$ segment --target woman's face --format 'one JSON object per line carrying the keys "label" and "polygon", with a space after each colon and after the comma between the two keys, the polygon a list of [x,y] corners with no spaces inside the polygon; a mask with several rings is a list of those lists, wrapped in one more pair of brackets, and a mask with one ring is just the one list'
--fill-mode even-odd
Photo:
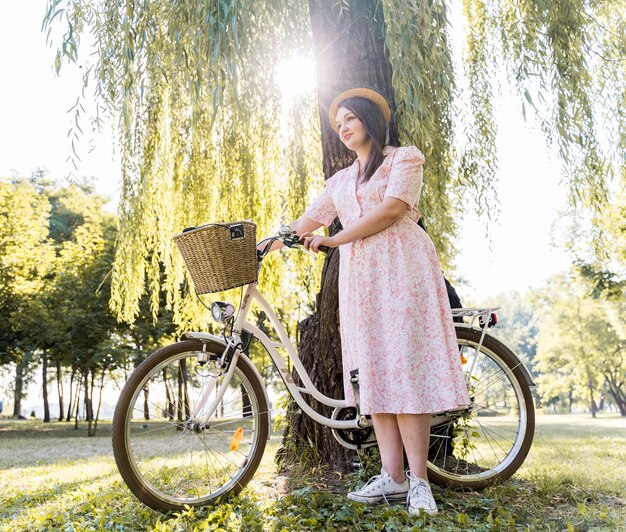
{"label": "woman's face", "polygon": [[343,143],[350,149],[356,151],[372,142],[368,135],[365,127],[359,118],[351,111],[344,107],[339,107],[336,116],[336,124],[339,136]]}

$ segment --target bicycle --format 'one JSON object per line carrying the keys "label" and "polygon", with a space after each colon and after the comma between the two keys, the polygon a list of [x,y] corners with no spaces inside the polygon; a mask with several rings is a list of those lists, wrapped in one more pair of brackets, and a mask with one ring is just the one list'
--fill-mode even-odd
{"label": "bicycle", "polygon": [[[113,452],[122,478],[135,496],[148,506],[161,511],[182,510],[186,506],[210,505],[221,498],[239,493],[257,472],[270,432],[271,412],[267,392],[260,374],[247,354],[251,339],[257,339],[266,349],[293,399],[307,416],[330,428],[340,445],[359,451],[376,444],[370,419],[343,401],[324,396],[313,384],[274,310],[258,290],[256,276],[271,243],[278,240],[290,248],[301,248],[298,237],[286,229],[268,239],[270,242],[264,251],[256,252],[253,223],[216,224],[193,229],[190,234],[215,225],[229,232],[231,243],[250,241],[244,254],[254,255],[255,276],[233,281],[244,286],[238,313],[231,303],[213,302],[211,309],[214,318],[224,326],[222,337],[204,332],[186,332],[183,340],[158,350],[137,367],[119,396],[112,424]],[[497,307],[453,309],[452,315],[463,323],[455,323],[460,355],[472,403],[465,409],[432,414],[428,472],[433,483],[473,490],[510,477],[523,463],[534,438],[534,407],[530,387],[534,385],[528,371],[508,346],[487,333],[487,327],[495,324]],[[280,341],[275,341],[254,324],[246,320],[254,300],[266,314]],[[211,249],[182,252],[197,288],[207,280],[202,280],[194,256],[202,266]],[[334,410],[328,418],[313,410],[303,396],[308,394]],[[285,351],[303,385],[298,386],[278,350]],[[233,283],[231,273],[212,288]],[[161,410],[161,420],[149,415],[149,408]],[[240,245],[231,257],[244,252]]]}

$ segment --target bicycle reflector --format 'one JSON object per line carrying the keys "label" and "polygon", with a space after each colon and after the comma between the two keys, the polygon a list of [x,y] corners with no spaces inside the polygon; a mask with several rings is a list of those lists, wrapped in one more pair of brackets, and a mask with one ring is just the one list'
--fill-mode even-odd
{"label": "bicycle reflector", "polygon": [[218,301],[211,304],[211,310],[212,316],[216,322],[225,322],[233,316],[235,312],[235,308],[232,304],[225,302]]}
{"label": "bicycle reflector", "polygon": [[[497,324],[499,320],[497,315],[494,311],[490,314],[489,321],[486,327],[493,327]],[[479,324],[481,328],[485,328],[485,321],[483,317],[484,316],[479,316]]]}

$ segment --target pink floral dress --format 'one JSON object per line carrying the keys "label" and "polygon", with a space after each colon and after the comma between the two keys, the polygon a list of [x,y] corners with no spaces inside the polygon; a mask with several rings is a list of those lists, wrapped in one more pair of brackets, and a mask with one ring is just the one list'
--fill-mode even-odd
{"label": "pink floral dress", "polygon": [[431,239],[416,223],[420,216],[417,206],[422,186],[424,155],[414,147],[395,148],[386,147],[384,162],[366,184],[357,184],[359,162],[338,172],[326,181],[325,189],[304,214],[328,227],[338,215],[344,229],[381,204],[385,197],[396,197],[408,204],[407,212],[387,228],[371,236],[340,246],[339,309],[344,378],[344,392],[349,404],[354,405],[353,391],[349,379],[350,371],[358,368],[360,381],[360,405],[362,413],[431,413],[467,406],[469,399],[463,376],[449,302],[441,268]]}

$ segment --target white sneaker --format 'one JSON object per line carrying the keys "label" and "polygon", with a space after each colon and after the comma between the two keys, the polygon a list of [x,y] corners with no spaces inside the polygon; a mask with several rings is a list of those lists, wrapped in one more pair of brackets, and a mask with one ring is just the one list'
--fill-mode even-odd
{"label": "white sneaker", "polygon": [[409,515],[420,515],[421,510],[422,511],[430,515],[434,515],[438,513],[438,509],[429,484],[426,480],[416,476],[409,472],[407,472],[407,476],[410,486],[407,498],[407,507]]}
{"label": "white sneaker", "polygon": [[347,496],[349,500],[358,502],[371,504],[383,501],[388,502],[403,502],[407,500],[407,494],[409,490],[409,481],[405,479],[403,483],[396,483],[383,467],[380,475],[373,476],[361,489],[350,492]]}

